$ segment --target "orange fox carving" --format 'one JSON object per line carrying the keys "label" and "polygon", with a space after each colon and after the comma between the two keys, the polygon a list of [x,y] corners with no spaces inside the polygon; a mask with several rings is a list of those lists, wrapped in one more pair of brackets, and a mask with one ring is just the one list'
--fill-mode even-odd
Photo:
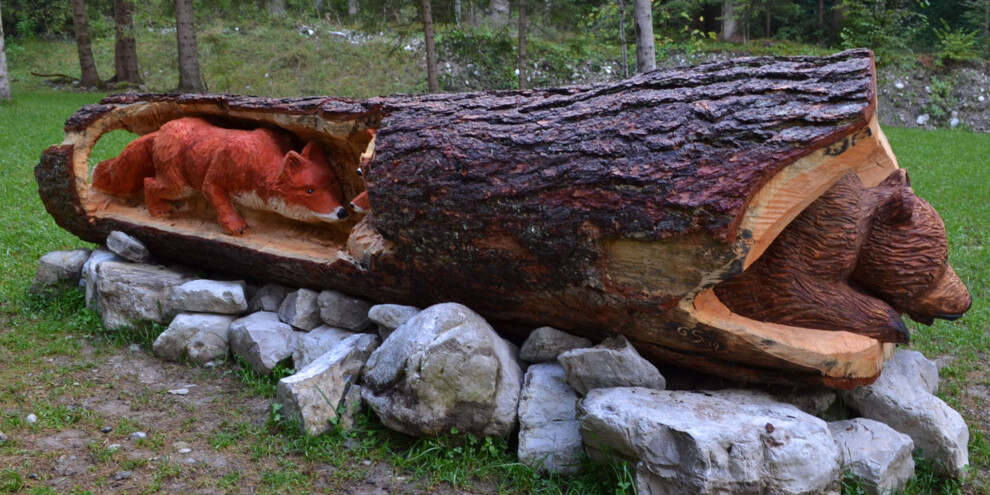
{"label": "orange fox carving", "polygon": [[339,181],[328,165],[321,148],[315,143],[309,142],[300,153],[293,151],[288,137],[268,129],[257,129],[250,131],[219,128],[199,118],[183,118],[167,122],[157,131],[141,137],[126,146],[119,156],[99,163],[93,172],[93,187],[115,195],[130,195],[144,189],[146,204],[152,216],[168,216],[174,213],[172,201],[186,199],[200,192],[217,212],[218,220],[224,232],[234,235],[243,233],[249,226],[235,208],[234,203],[252,209],[276,212],[286,217],[306,222],[335,222],[346,218]]}

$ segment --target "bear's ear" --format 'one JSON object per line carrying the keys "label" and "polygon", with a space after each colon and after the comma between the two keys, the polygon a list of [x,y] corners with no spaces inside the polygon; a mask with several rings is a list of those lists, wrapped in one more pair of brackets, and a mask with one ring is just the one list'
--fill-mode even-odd
{"label": "bear's ear", "polygon": [[889,174],[878,186],[879,187],[891,188],[904,187],[910,187],[910,180],[907,171],[903,169],[897,169]]}
{"label": "bear's ear", "polygon": [[316,143],[310,140],[303,149],[301,155],[307,159],[314,161],[318,163],[326,163],[325,156],[321,147]]}
{"label": "bear's ear", "polygon": [[916,201],[914,196],[909,192],[897,190],[883,201],[879,208],[878,214],[880,219],[890,224],[905,224],[911,221]]}

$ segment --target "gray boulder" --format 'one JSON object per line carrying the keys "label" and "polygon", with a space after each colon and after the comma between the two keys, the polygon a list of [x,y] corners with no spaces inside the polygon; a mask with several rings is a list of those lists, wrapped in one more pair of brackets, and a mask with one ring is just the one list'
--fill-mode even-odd
{"label": "gray boulder", "polygon": [[924,457],[932,461],[934,472],[939,475],[962,478],[968,463],[968,449],[969,431],[961,415],[929,391],[934,389],[930,381],[930,367],[920,366],[917,354],[910,351],[900,351],[885,363],[880,377],[872,384],[841,393],[843,400],[857,410],[863,417],[879,421],[902,433],[909,435]]}
{"label": "gray boulder", "polygon": [[339,343],[343,340],[355,334],[354,333],[327,325],[322,325],[307,333],[299,335],[295,348],[292,354],[295,369],[302,369],[318,358],[330,351]]}
{"label": "gray boulder", "polygon": [[247,308],[247,303],[245,295],[246,283],[242,281],[218,281],[201,279],[187,282],[175,288],[173,295],[173,306],[179,311],[237,315],[243,313]]}
{"label": "gray boulder", "polygon": [[123,262],[125,261],[104,247],[99,247],[90,254],[82,269],[82,278],[81,283],[85,288],[85,295],[86,307],[95,310],[99,310],[98,303],[99,300],[98,293],[97,269],[101,263],[108,261]]}
{"label": "gray boulder", "polygon": [[306,289],[299,289],[288,294],[280,306],[278,313],[280,320],[298,329],[306,331],[312,330],[321,324],[319,314],[319,309],[317,303],[318,293],[312,290]]}
{"label": "gray boulder", "polygon": [[230,325],[235,317],[226,315],[206,314],[180,313],[172,321],[167,329],[159,335],[152,346],[156,354],[169,361],[180,361],[184,356],[194,362],[203,364],[227,355],[229,349],[228,342],[228,333]]}
{"label": "gray boulder", "polygon": [[411,306],[407,306],[392,304],[380,304],[371,307],[368,312],[368,317],[371,322],[378,325],[379,334],[383,340],[387,339],[390,334],[397,328],[419,313],[421,309]]}
{"label": "gray boulder", "polygon": [[319,295],[318,300],[320,320],[329,325],[355,331],[361,331],[369,327],[371,323],[368,317],[368,313],[371,307],[370,303],[361,299],[352,297],[335,290],[324,290]]}
{"label": "gray boulder", "polygon": [[522,388],[518,412],[520,425],[518,455],[520,461],[536,468],[542,472],[557,472],[565,474],[573,474],[577,472],[581,454],[584,450],[577,417],[578,395],[567,383],[563,367],[557,363],[542,363],[532,365],[527,369]]}
{"label": "gray boulder", "polygon": [[736,391],[727,398],[716,392],[661,391],[635,387],[591,390],[579,406],[580,429],[589,457],[599,461],[607,461],[608,453],[635,463],[638,493],[647,494],[710,494],[743,493],[823,494],[837,492],[841,469],[841,453],[825,422],[801,411],[792,405],[777,403],[764,393]]}
{"label": "gray boulder", "polygon": [[566,372],[568,382],[580,395],[586,395],[590,390],[598,388],[627,387],[642,387],[661,390],[666,386],[665,380],[656,367],[641,357],[624,336],[607,339],[597,346],[591,348],[575,349],[559,354],[558,360]]}
{"label": "gray boulder", "polygon": [[98,304],[104,327],[110,329],[131,325],[134,321],[150,321],[163,324],[169,323],[175,313],[172,303],[174,288],[190,280],[189,274],[159,266],[121,262],[106,261],[99,264],[97,268],[97,289],[99,300]]}
{"label": "gray boulder", "polygon": [[872,495],[883,495],[900,492],[914,474],[914,462],[912,456],[914,444],[910,437],[894,430],[885,424],[865,418],[856,418],[829,423],[829,428],[840,447],[843,457],[843,469],[848,470],[862,482],[862,486]]}
{"label": "gray boulder", "polygon": [[112,231],[109,235],[106,241],[106,245],[109,250],[126,260],[137,263],[144,263],[150,259],[150,253],[143,243],[135,238],[129,235],[119,231]]}
{"label": "gray boulder", "polygon": [[277,386],[276,402],[282,404],[282,412],[289,418],[295,419],[300,422],[304,431],[311,435],[318,435],[329,431],[333,426],[331,421],[338,418],[338,410],[345,405],[344,399],[352,383],[357,380],[364,365],[372,351],[378,347],[378,337],[371,334],[355,334],[340,342],[329,352],[318,358],[309,365],[297,371],[294,375],[281,379]]}
{"label": "gray boulder", "polygon": [[429,436],[446,433],[455,427],[461,432],[487,436],[508,434],[515,426],[522,373],[510,347],[481,317],[466,307],[458,304],[446,303],[427,308],[398,328],[372,355],[365,369],[362,396],[387,427],[410,435]]}
{"label": "gray boulder", "polygon": [[533,331],[524,342],[520,350],[520,359],[533,363],[556,361],[561,353],[575,349],[586,348],[593,346],[591,340],[582,337],[574,336],[551,327],[540,327]]}
{"label": "gray boulder", "polygon": [[83,267],[90,255],[90,251],[86,249],[65,251],[56,251],[45,254],[40,258],[35,277],[30,289],[32,292],[39,293],[47,288],[71,288],[79,284]]}
{"label": "gray boulder", "polygon": [[286,297],[293,289],[277,284],[271,283],[267,283],[258,290],[250,299],[248,306],[248,311],[253,312],[261,311],[278,312],[282,303]]}
{"label": "gray boulder", "polygon": [[279,321],[277,314],[269,312],[258,312],[236,320],[230,324],[229,331],[230,346],[233,353],[244,358],[253,370],[262,375],[269,375],[278,363],[290,357],[295,346],[297,336],[295,331],[288,325]]}

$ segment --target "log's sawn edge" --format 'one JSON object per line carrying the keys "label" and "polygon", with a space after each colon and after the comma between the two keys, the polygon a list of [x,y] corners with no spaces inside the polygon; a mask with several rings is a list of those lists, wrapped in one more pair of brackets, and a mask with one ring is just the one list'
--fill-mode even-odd
{"label": "log's sawn edge", "polygon": [[[867,185],[875,184],[898,165],[877,122],[872,53],[852,50],[832,57],[753,58],[643,75],[616,84],[546,90],[445,95],[401,95],[358,101],[336,98],[275,99],[210,95],[117,95],[82,109],[66,122],[66,141],[47,150],[35,171],[42,200],[59,225],[90,242],[102,242],[111,230],[123,230],[143,240],[155,254],[182,262],[300,286],[338,289],[376,300],[424,305],[447,300],[462,301],[492,319],[527,325],[550,324],[585,335],[625,334],[647,358],[752,381],[849,387],[874,380],[894,346],[855,334],[788,327],[749,320],[726,310],[710,288],[749,266],[791,220],[846,172],[855,171]],[[328,232],[278,226],[239,238],[222,235],[217,227],[194,219],[153,219],[139,208],[121,206],[88,187],[88,154],[101,135],[119,128],[145,135],[169,120],[189,115],[211,118],[233,125],[277,127],[321,144],[340,159],[330,164],[343,179],[345,196],[352,198],[366,186],[354,170],[371,145],[376,153],[364,173],[373,213],[359,222]],[[738,172],[724,171],[737,161],[747,162]],[[691,193],[677,197],[678,184]],[[379,130],[371,143],[367,129]]]}

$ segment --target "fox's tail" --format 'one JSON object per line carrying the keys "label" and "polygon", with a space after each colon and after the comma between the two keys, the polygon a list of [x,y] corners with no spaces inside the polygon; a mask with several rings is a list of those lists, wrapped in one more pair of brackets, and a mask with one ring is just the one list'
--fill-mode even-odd
{"label": "fox's tail", "polygon": [[155,133],[150,133],[137,139],[126,146],[117,157],[102,161],[94,168],[92,181],[92,185],[96,188],[114,195],[128,195],[141,191],[144,179],[155,175],[152,151]]}

